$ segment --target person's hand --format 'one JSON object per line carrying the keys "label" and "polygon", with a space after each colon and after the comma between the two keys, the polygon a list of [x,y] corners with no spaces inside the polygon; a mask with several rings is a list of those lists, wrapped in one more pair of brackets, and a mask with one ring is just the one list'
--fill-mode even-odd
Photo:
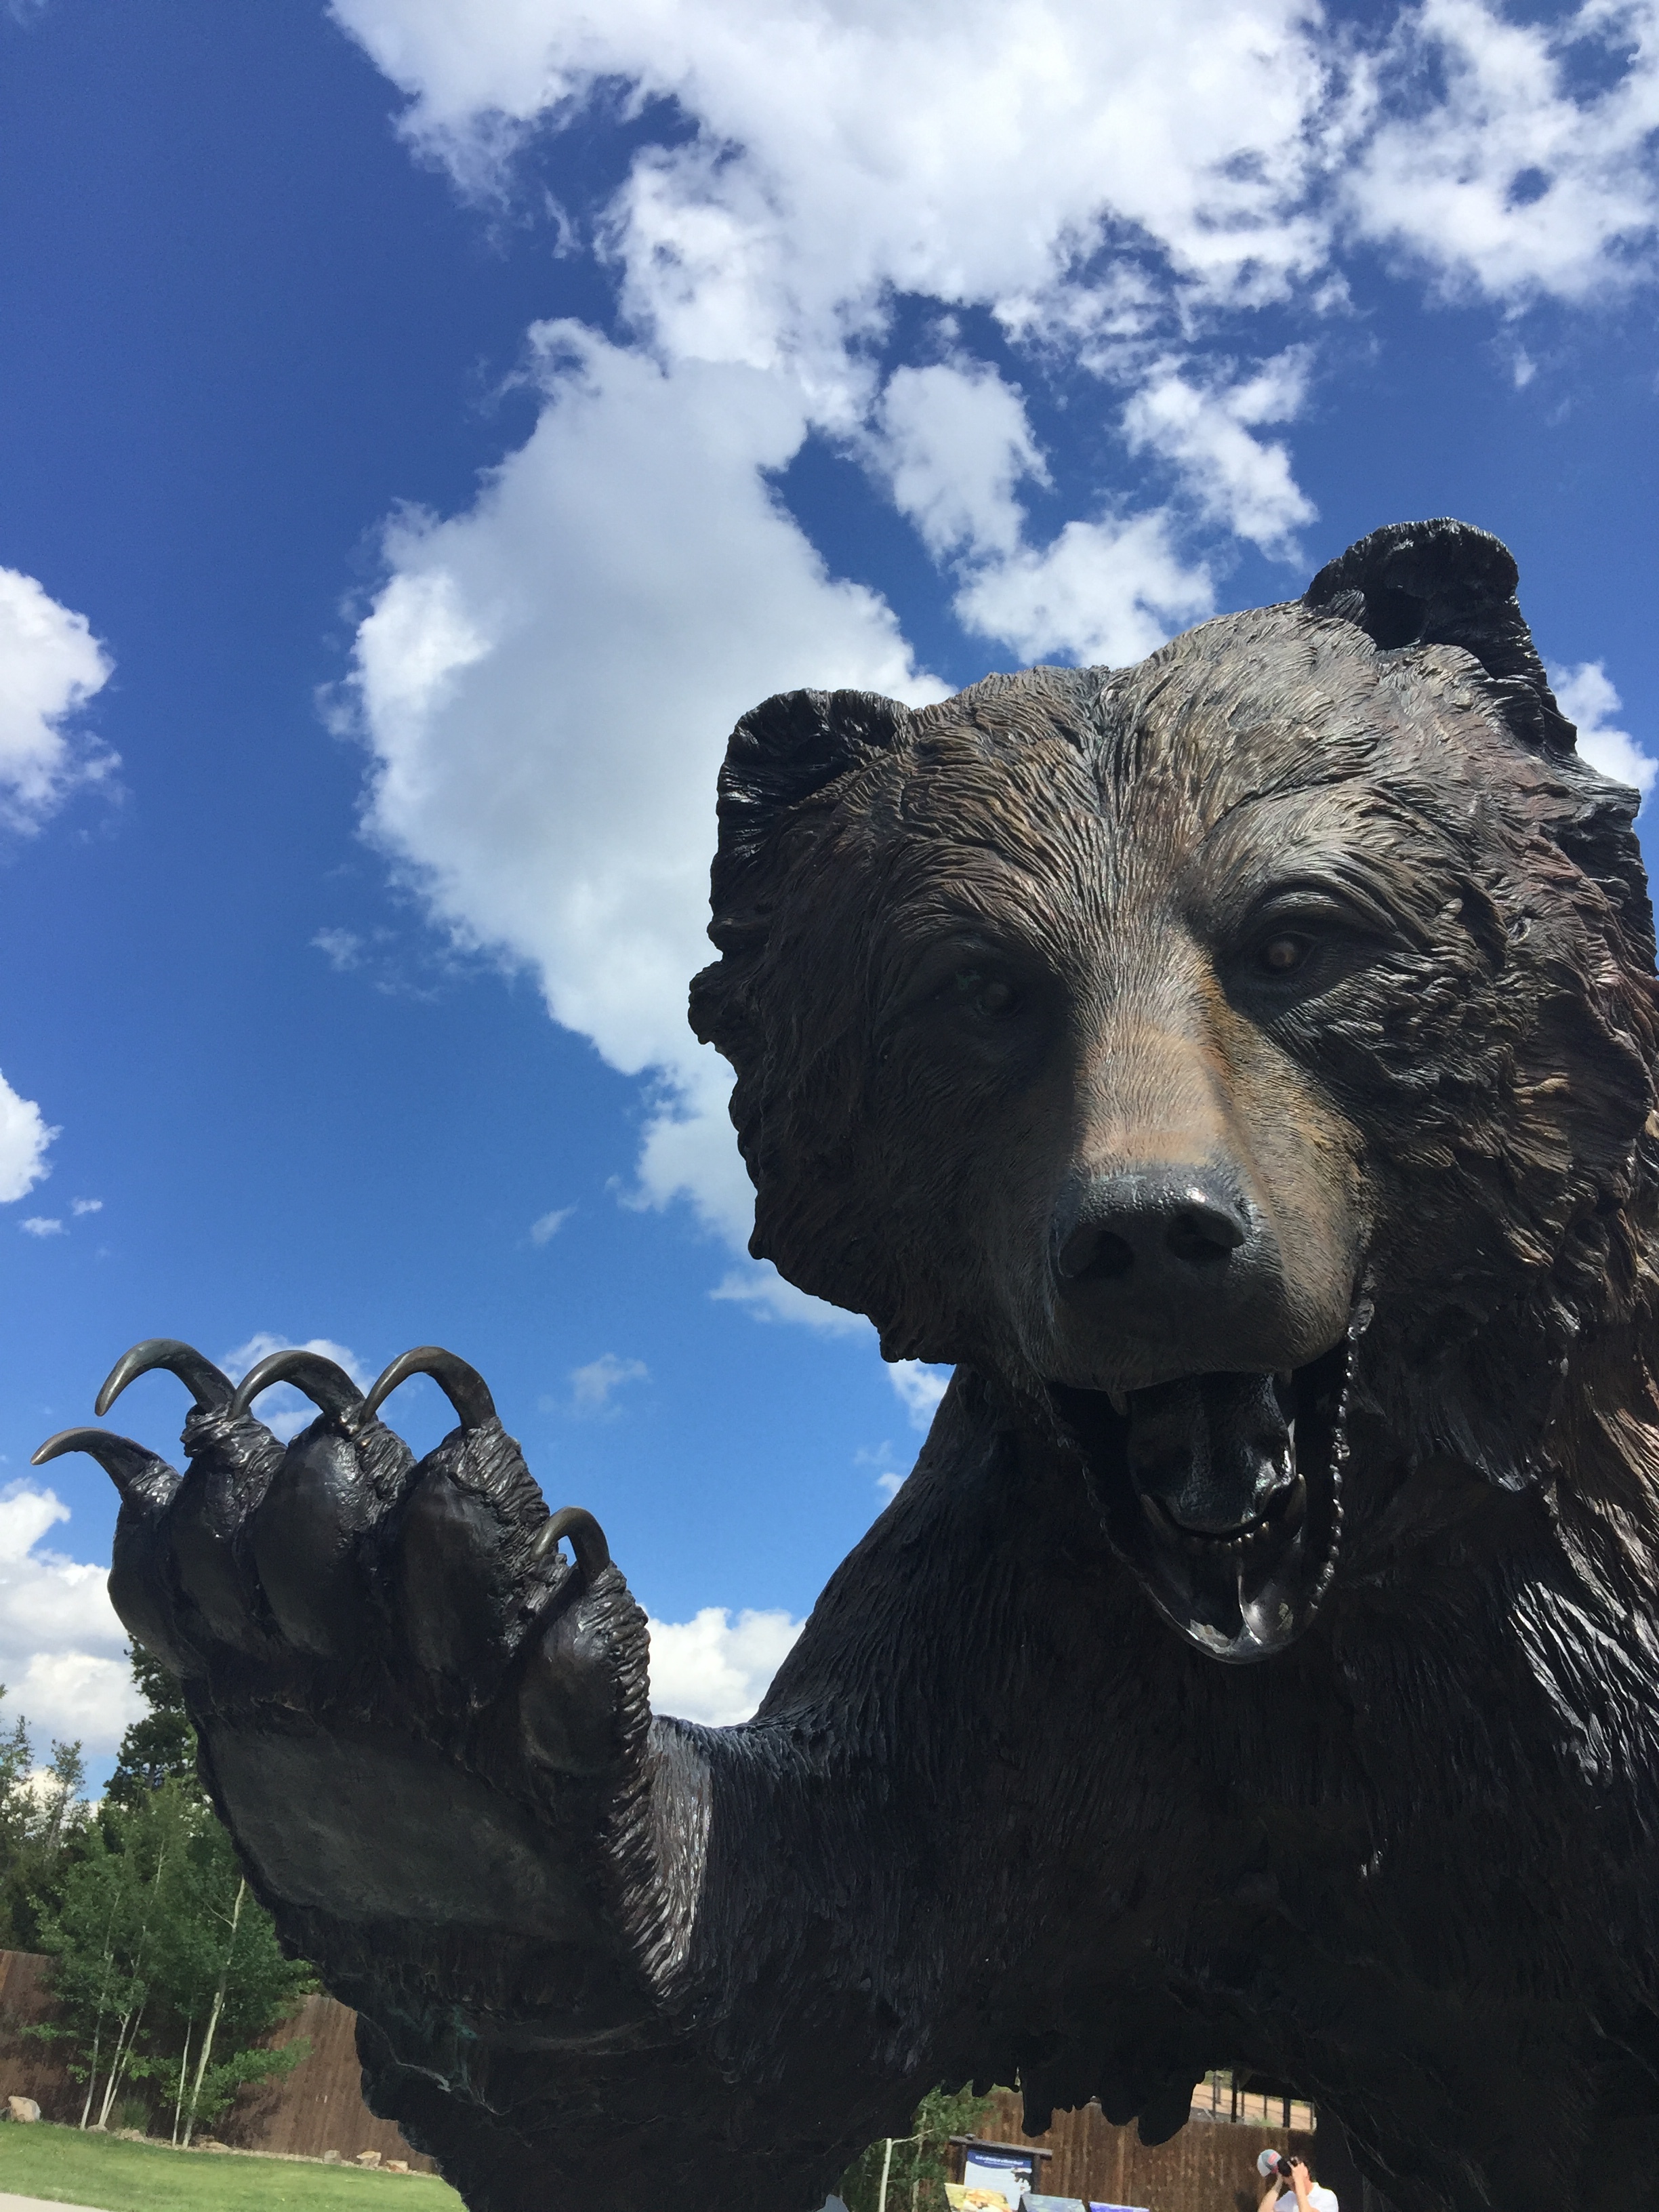
{"label": "person's hand", "polygon": [[1291,2180],[1299,2208],[1306,2206],[1312,2179],[1310,2171],[1305,2161],[1298,2156],[1292,2156],[1290,2161]]}

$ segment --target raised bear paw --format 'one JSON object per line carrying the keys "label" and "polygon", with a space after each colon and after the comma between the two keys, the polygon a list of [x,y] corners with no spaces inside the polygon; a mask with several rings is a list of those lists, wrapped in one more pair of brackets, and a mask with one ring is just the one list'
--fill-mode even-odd
{"label": "raised bear paw", "polygon": [[[67,1429],[41,1446],[36,1464],[75,1449],[98,1458],[121,1492],[109,1590],[135,1640],[180,1675],[202,1747],[203,1775],[285,1935],[357,2001],[401,1959],[432,2000],[463,2009],[471,2033],[508,2014],[516,2039],[538,2022],[550,2040],[615,2031],[642,1996],[625,1961],[629,1830],[638,1829],[649,1715],[647,1629],[594,1518],[579,1508],[550,1514],[476,1370],[436,1346],[404,1353],[364,1395],[334,1362],[299,1348],[274,1352],[235,1385],[190,1346],[158,1338],[137,1346],[118,1363],[96,1400],[100,1416],[137,1375],[168,1368],[191,1390],[184,1477],[136,1442],[96,1428]],[[421,1462],[378,1417],[386,1397],[416,1372],[438,1382],[459,1424]],[[281,1381],[301,1388],[320,1412],[285,1448],[248,1410],[261,1391]]]}

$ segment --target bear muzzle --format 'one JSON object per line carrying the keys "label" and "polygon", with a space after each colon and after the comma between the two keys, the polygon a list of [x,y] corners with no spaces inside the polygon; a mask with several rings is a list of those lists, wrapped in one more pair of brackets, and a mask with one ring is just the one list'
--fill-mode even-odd
{"label": "bear muzzle", "polygon": [[1340,1546],[1348,1385],[1353,1331],[1329,1352],[1288,1373],[1211,1372],[1121,1394],[1051,1382],[1048,1394],[1061,1430],[1083,1458],[1088,1482],[1112,1542],[1168,1621],[1210,1656],[1237,1663],[1267,1658],[1293,1644],[1316,1616],[1334,1577]]}
{"label": "bear muzzle", "polygon": [[1049,1396],[1062,1425],[1082,1449],[1108,1531],[1165,1617],[1205,1651],[1231,1662],[1264,1657],[1291,1643],[1312,1620],[1333,1576],[1340,1526],[1348,1322],[1353,1293],[1346,1255],[1332,1252],[1318,1282],[1293,1297],[1269,1212],[1228,1158],[1156,1163],[1069,1175],[1054,1212],[1049,1237],[1052,1327]]}
{"label": "bear muzzle", "polygon": [[1044,1364],[1051,1375],[1077,1385],[1126,1393],[1210,1373],[1265,1374],[1294,1369],[1328,1347],[1340,1333],[1351,1297],[1346,1266],[1332,1265],[1316,1271],[1322,1279],[1293,1296],[1272,1215],[1230,1160],[1157,1163],[1068,1175],[1053,1211],[1049,1232],[1051,1350]]}

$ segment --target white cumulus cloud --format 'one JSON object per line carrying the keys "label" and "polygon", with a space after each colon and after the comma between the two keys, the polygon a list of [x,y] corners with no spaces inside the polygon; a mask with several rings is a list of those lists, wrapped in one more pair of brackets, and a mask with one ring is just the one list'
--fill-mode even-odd
{"label": "white cumulus cloud", "polygon": [[750,1717],[805,1624],[781,1609],[739,1611],[734,1619],[727,1607],[708,1607],[683,1624],[650,1620],[652,1705],[657,1711],[712,1725],[730,1725]]}
{"label": "white cumulus cloud", "polygon": [[834,579],[763,481],[799,447],[806,422],[799,397],[748,368],[690,363],[669,370],[567,324],[544,332],[547,402],[532,439],[496,471],[472,510],[445,521],[405,519],[387,540],[393,575],[359,633],[356,687],[376,765],[368,818],[372,833],[419,878],[435,914],[464,941],[533,964],[555,1018],[591,1037],[611,1064],[629,1073],[659,1071],[666,1087],[645,1146],[641,1180],[654,1200],[685,1188],[736,1243],[747,1238],[751,1202],[725,1114],[729,1074],[685,1028],[685,985],[703,960],[715,776],[731,726],[768,693],[804,684],[858,684],[922,701],[945,690],[919,675],[889,611],[872,592]]}
{"label": "white cumulus cloud", "polygon": [[917,1361],[908,1360],[893,1363],[888,1368],[889,1380],[909,1416],[914,1428],[927,1431],[950,1382],[951,1370],[927,1364]]}
{"label": "white cumulus cloud", "polygon": [[1553,18],[1518,22],[1482,0],[1425,0],[1401,14],[1374,80],[1377,121],[1344,185],[1347,208],[1358,229],[1428,264],[1445,289],[1512,301],[1546,293],[1572,301],[1652,279],[1659,228],[1659,7],[1650,0],[1590,0]]}
{"label": "white cumulus cloud", "polygon": [[[1212,601],[1207,574],[1176,556],[1165,511],[1154,509],[1121,521],[1072,522],[1048,547],[1031,544],[1018,489],[1023,482],[1047,483],[1049,474],[1018,392],[986,364],[956,362],[896,369],[886,386],[867,453],[934,557],[952,563],[961,580],[954,606],[964,625],[1034,659],[1052,655],[1074,661],[1120,663],[1139,658]],[[1284,449],[1260,447],[1240,425],[1268,417],[1273,366],[1221,401],[1207,401],[1173,378],[1165,380],[1189,397],[1195,417],[1207,406],[1219,431],[1196,419],[1159,444],[1202,484],[1200,505],[1257,536],[1266,517],[1276,545],[1291,520],[1312,513],[1293,488]],[[1218,502],[1215,487],[1225,482],[1236,489]],[[1287,388],[1281,414],[1295,411]]]}
{"label": "white cumulus cloud", "polygon": [[[38,830],[75,784],[107,775],[118,763],[114,756],[76,735],[74,716],[107,680],[112,666],[84,617],[54,601],[35,578],[0,567],[0,830],[27,834]],[[17,1094],[0,1075],[0,1204],[23,1197],[48,1171],[44,1155],[58,1131],[48,1126],[38,1104]],[[60,1231],[62,1223],[38,1215],[22,1224],[31,1234],[43,1237]]]}
{"label": "white cumulus cloud", "polygon": [[885,386],[878,416],[879,436],[873,451],[889,478],[895,504],[914,521],[929,550],[940,558],[964,552],[982,556],[1008,556],[1022,544],[1024,516],[1015,492],[1024,478],[1047,481],[1048,469],[1028,423],[1023,399],[987,364],[948,362],[896,369]]}
{"label": "white cumulus cloud", "polygon": [[359,965],[364,941],[359,933],[343,928],[324,928],[317,932],[309,941],[311,947],[321,951],[337,973],[349,973]]}
{"label": "white cumulus cloud", "polygon": [[143,1710],[123,1655],[127,1638],[106,1596],[106,1567],[75,1562],[42,1544],[50,1529],[70,1519],[70,1510],[52,1491],[20,1481],[0,1493],[0,1680],[6,1686],[8,1716],[27,1717],[38,1753],[49,1737],[81,1741],[91,1757],[112,1753],[125,1728]]}
{"label": "white cumulus cloud", "polygon": [[0,1203],[9,1203],[21,1198],[50,1172],[45,1155],[59,1130],[48,1125],[38,1104],[18,1095],[0,1074]]}
{"label": "white cumulus cloud", "polygon": [[572,1405],[578,1413],[594,1416],[615,1410],[611,1403],[617,1391],[626,1384],[649,1379],[647,1364],[636,1358],[625,1358],[607,1352],[592,1361],[571,1370]]}
{"label": "white cumulus cloud", "polygon": [[1206,516],[1273,556],[1300,559],[1293,532],[1315,517],[1316,510],[1294,481],[1289,453],[1282,443],[1265,443],[1253,434],[1264,423],[1287,422],[1300,413],[1305,393],[1309,358],[1304,349],[1293,349],[1261,365],[1254,375],[1233,385],[1196,384],[1168,363],[1153,372],[1125,410],[1124,428],[1132,452],[1149,451],[1174,464],[1188,492]]}
{"label": "white cumulus cloud", "polygon": [[1026,548],[979,571],[958,594],[955,605],[964,624],[985,635],[1008,642],[1026,661],[1064,660],[1120,665],[1138,660],[1163,643],[1173,630],[1212,611],[1213,592],[1205,567],[1183,563],[1173,544],[1166,516],[1156,512],[1121,520],[1072,521],[1046,549]]}
{"label": "white cumulus cloud", "polygon": [[827,1334],[872,1334],[872,1325],[862,1316],[807,1295],[781,1276],[770,1262],[746,1261],[728,1271],[709,1294],[714,1300],[740,1304],[759,1322],[784,1321],[803,1323]]}
{"label": "white cumulus cloud", "polygon": [[1632,735],[1612,721],[1622,702],[1601,660],[1551,671],[1552,687],[1563,712],[1577,726],[1577,750],[1599,773],[1638,789],[1645,799],[1659,774],[1659,760],[1643,748]]}
{"label": "white cumulus cloud", "polygon": [[112,755],[76,740],[70,726],[76,714],[106,683],[112,666],[84,617],[56,603],[33,577],[0,567],[0,826],[26,832],[36,830],[76,782],[106,775],[117,763]]}
{"label": "white cumulus cloud", "polygon": [[677,102],[699,129],[692,143],[642,151],[621,197],[614,228],[630,306],[677,354],[770,365],[793,350],[841,368],[842,342],[887,288],[953,302],[1011,300],[1075,279],[1110,221],[1134,226],[1161,246],[1187,282],[1209,293],[1274,294],[1322,256],[1321,233],[1297,213],[1317,156],[1306,127],[1325,99],[1329,70],[1297,0],[1192,0],[1160,10],[1107,9],[1077,0],[911,0],[878,12],[845,0],[614,0],[602,10],[552,0],[336,0],[334,14],[416,101],[409,128],[475,186],[536,120],[574,113],[598,86],[619,78]]}
{"label": "white cumulus cloud", "polygon": [[676,355],[773,366],[793,351],[845,375],[844,340],[869,324],[885,291],[992,306],[1016,327],[1066,342],[1135,332],[1174,291],[1188,302],[1276,301],[1323,279],[1352,234],[1401,240],[1437,272],[1504,299],[1527,287],[1573,298],[1650,269],[1656,210],[1652,139],[1659,111],[1659,40],[1655,0],[1592,0],[1548,20],[1517,22],[1481,0],[1425,0],[1374,16],[1360,40],[1295,0],[1179,0],[1155,11],[1101,8],[1087,0],[908,0],[878,13],[848,0],[612,0],[603,10],[563,0],[334,0],[333,14],[411,99],[409,132],[474,190],[498,189],[513,150],[539,121],[574,119],[597,91],[618,81],[676,103],[696,128],[691,142],[642,149],[610,219],[629,308]]}

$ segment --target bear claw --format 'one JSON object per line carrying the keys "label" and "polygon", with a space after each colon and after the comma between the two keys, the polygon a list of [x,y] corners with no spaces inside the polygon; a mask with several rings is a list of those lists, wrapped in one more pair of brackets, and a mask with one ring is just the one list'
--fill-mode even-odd
{"label": "bear claw", "polygon": [[363,1398],[354,1381],[334,1361],[302,1347],[287,1347],[266,1356],[244,1376],[229,1401],[226,1410],[233,1419],[246,1414],[253,1400],[267,1389],[284,1381],[290,1383],[336,1419],[357,1415]]}
{"label": "bear claw", "polygon": [[42,1443],[31,1457],[37,1467],[70,1452],[82,1451],[94,1458],[109,1475],[122,1499],[112,1545],[110,1590],[116,1610],[135,1639],[178,1673],[184,1673],[190,1660],[174,1630],[171,1605],[164,1595],[167,1511],[181,1488],[180,1476],[167,1463],[134,1440],[102,1429],[83,1426],[63,1430]]}
{"label": "bear claw", "polygon": [[176,1339],[155,1338],[141,1341],[129,1349],[115,1364],[96,1397],[94,1410],[101,1419],[132,1380],[152,1370],[163,1367],[179,1376],[190,1390],[198,1409],[217,1409],[229,1403],[234,1389],[228,1376],[191,1346]]}
{"label": "bear claw", "polygon": [[602,1528],[592,1512],[579,1507],[567,1507],[551,1515],[537,1535],[531,1557],[538,1563],[546,1559],[563,1539],[569,1540],[578,1571],[588,1584],[611,1564],[611,1554]]}
{"label": "bear claw", "polygon": [[475,1431],[497,1417],[492,1395],[481,1375],[468,1363],[440,1346],[428,1346],[412,1348],[392,1361],[370,1387],[359,1412],[364,1422],[374,1417],[385,1400],[406,1380],[416,1374],[425,1374],[436,1382],[447,1397],[465,1431]]}
{"label": "bear claw", "polygon": [[58,1431],[42,1443],[31,1456],[31,1465],[40,1466],[70,1452],[83,1452],[97,1460],[112,1479],[124,1503],[136,1496],[146,1503],[145,1486],[154,1492],[157,1473],[172,1477],[172,1486],[176,1489],[179,1477],[156,1455],[137,1442],[109,1431],[81,1425]]}

